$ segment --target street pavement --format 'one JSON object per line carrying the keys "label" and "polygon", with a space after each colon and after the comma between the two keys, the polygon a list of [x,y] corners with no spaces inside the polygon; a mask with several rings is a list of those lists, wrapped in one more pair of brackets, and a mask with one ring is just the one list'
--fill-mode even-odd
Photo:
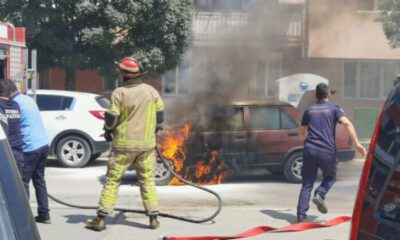
{"label": "street pavement", "polygon": [[[148,229],[148,218],[142,214],[115,212],[112,217],[107,217],[107,230],[100,232],[95,232],[84,228],[84,223],[87,218],[95,216],[95,210],[78,209],[67,207],[50,200],[52,224],[38,224],[38,229],[43,240],[86,240],[90,239],[101,240],[156,240],[162,235],[171,237],[186,236],[225,235],[233,235],[257,226],[283,227],[294,223],[296,219],[296,208],[298,195],[301,185],[289,183],[281,176],[273,175],[260,171],[255,174],[244,173],[239,176],[230,177],[227,181],[219,185],[206,186],[220,194],[223,201],[223,208],[219,215],[211,222],[196,224],[163,217],[159,217],[161,224],[160,228],[153,230]],[[106,167],[106,160],[100,160],[85,168],[77,169],[60,168],[57,163],[50,161],[46,170],[46,177],[49,191],[52,195],[69,203],[84,205],[96,206],[104,178]],[[351,216],[363,163],[363,159],[356,159],[352,161],[339,164],[338,180],[328,195],[326,200],[329,210],[328,214],[320,214],[312,203],[309,212],[309,221],[323,222],[338,216]],[[157,188],[160,200],[160,212],[198,219],[208,217],[216,210],[217,203],[214,196],[189,186],[163,186]],[[245,239],[284,240],[329,240],[348,239],[350,223],[344,223],[333,227],[315,229],[302,232],[282,233],[267,233]],[[139,190],[135,184],[136,178],[134,172],[127,172],[121,185],[117,206],[143,210]],[[33,196],[31,202],[32,210],[36,213],[36,203]]]}

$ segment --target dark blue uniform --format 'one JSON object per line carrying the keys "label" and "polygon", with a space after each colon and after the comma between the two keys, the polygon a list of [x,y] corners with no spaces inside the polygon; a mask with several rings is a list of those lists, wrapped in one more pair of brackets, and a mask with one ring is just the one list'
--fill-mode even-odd
{"label": "dark blue uniform", "polygon": [[0,99],[0,107],[1,111],[0,112],[4,114],[8,122],[7,129],[2,128],[4,130],[13,153],[14,157],[17,162],[17,166],[20,168],[23,161],[23,142],[20,125],[20,111],[18,103],[12,100]]}
{"label": "dark blue uniform", "polygon": [[319,194],[324,200],[327,193],[336,180],[337,165],[335,137],[336,125],[339,119],[344,116],[344,112],[337,106],[329,103],[323,100],[319,100],[317,103],[310,106],[305,110],[302,120],[302,125],[308,127],[308,132],[304,144],[302,174],[302,188],[300,193],[297,211],[297,215],[299,219],[305,219],[307,210],[308,212],[311,192],[317,175],[318,167],[323,172],[323,179],[319,187],[315,190],[314,194]]}

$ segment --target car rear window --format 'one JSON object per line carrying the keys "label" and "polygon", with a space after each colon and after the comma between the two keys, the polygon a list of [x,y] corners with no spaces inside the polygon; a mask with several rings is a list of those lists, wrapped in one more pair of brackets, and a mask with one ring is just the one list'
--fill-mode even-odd
{"label": "car rear window", "polygon": [[36,97],[36,101],[39,109],[41,111],[65,111],[72,110],[72,106],[73,98],[71,97],[60,96],[50,95],[42,95],[38,94]]}
{"label": "car rear window", "polygon": [[107,98],[103,96],[98,96],[100,97],[96,97],[96,101],[102,108],[109,109],[110,103],[110,102]]}

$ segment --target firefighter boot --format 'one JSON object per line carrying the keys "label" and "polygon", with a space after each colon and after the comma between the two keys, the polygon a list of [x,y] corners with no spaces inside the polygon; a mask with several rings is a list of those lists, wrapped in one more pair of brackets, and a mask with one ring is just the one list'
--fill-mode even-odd
{"label": "firefighter boot", "polygon": [[157,219],[157,215],[151,215],[149,216],[149,220],[150,224],[149,225],[150,229],[157,229],[160,225],[159,221]]}
{"label": "firefighter boot", "polygon": [[105,229],[106,229],[105,222],[105,217],[100,215],[99,214],[96,218],[92,219],[88,219],[86,222],[86,228],[96,231],[101,231]]}

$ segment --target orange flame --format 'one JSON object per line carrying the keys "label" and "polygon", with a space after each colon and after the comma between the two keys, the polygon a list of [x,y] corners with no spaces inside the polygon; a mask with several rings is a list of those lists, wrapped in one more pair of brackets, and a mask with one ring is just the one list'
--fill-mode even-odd
{"label": "orange flame", "polygon": [[[224,164],[223,160],[217,161],[219,151],[215,150],[209,151],[207,145],[203,146],[210,153],[205,155],[209,156],[209,159],[204,159],[196,161],[193,166],[189,165],[187,148],[188,140],[192,137],[190,124],[185,124],[182,128],[178,129],[164,131],[163,137],[159,143],[163,156],[168,160],[172,161],[177,174],[188,180],[198,184],[217,184],[222,183],[229,173],[223,170]],[[169,185],[183,185],[181,181],[174,177],[169,183]]]}

